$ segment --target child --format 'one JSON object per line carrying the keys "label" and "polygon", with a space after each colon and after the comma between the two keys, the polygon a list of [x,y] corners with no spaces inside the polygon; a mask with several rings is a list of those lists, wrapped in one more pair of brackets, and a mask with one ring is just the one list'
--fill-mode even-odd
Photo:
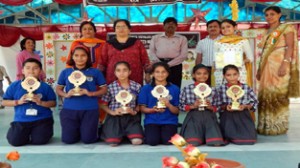
{"label": "child", "polygon": [[[4,92],[3,89],[3,81],[5,77],[7,81],[10,86],[11,82],[11,81],[6,71],[5,67],[0,65],[0,102],[2,101]],[[0,103],[0,109],[3,109],[4,107],[4,105],[3,107]]]}
{"label": "child", "polygon": [[[108,91],[106,95],[102,97],[103,104],[101,107],[108,115],[106,119],[102,129],[102,133],[101,137],[109,144],[112,146],[115,146],[119,144],[124,136],[128,137],[133,145],[138,145],[142,144],[143,135],[143,131],[142,127],[140,123],[140,116],[136,115],[138,110],[136,103],[138,94],[140,90],[141,85],[131,80],[129,80],[129,76],[131,72],[130,66],[128,62],[121,61],[116,63],[114,68],[115,70],[115,76],[119,79],[115,81],[108,86]],[[124,114],[123,110],[120,103],[116,101],[115,96],[122,90],[126,90],[131,93],[133,97],[126,110],[126,114]]]}
{"label": "child", "polygon": [[182,92],[180,94],[180,109],[183,111],[189,112],[188,113],[183,123],[182,129],[180,134],[185,138],[187,142],[196,146],[203,144],[211,145],[215,146],[224,145],[223,139],[216,116],[215,111],[216,113],[216,106],[211,105],[217,97],[215,89],[213,89],[211,94],[206,98],[208,106],[203,110],[199,110],[200,101],[193,91],[196,86],[201,83],[205,83],[208,79],[210,74],[208,68],[202,64],[198,64],[193,68],[192,72],[192,76],[195,82],[194,84],[191,84],[183,88]]}
{"label": "child", "polygon": [[[91,67],[92,65],[89,49],[83,45],[79,45],[74,47],[72,51],[71,50],[72,57],[67,63],[74,68],[67,68],[62,71],[60,75],[57,84],[56,91],[58,95],[64,98],[63,107],[60,113],[60,117],[62,129],[62,141],[67,144],[77,143],[80,139],[82,142],[87,144],[96,142],[98,138],[98,120],[99,116],[98,109],[98,96],[105,94],[107,90],[106,83],[102,73],[97,69]],[[74,70],[78,70],[82,72],[86,77],[86,81],[80,86],[79,96],[75,96],[73,88],[74,86],[68,79],[68,78]]]}
{"label": "child", "polygon": [[[257,106],[258,102],[257,98],[253,90],[247,85],[239,82],[239,69],[234,65],[229,64],[223,68],[223,73],[225,80],[226,78],[227,83],[222,85],[218,88],[218,104],[221,108],[220,119],[220,124],[224,139],[230,142],[241,145],[248,145],[256,143],[257,136],[254,122],[251,116],[250,111],[255,111]],[[245,91],[244,95],[237,101],[240,103],[239,110],[231,110],[232,104],[232,99],[227,96],[226,91],[233,85],[238,85]]]}
{"label": "child", "polygon": [[[14,107],[15,112],[14,121],[12,122],[7,134],[7,139],[10,144],[14,146],[20,146],[28,144],[34,144],[38,145],[45,144],[49,142],[53,135],[53,127],[54,121],[52,116],[52,112],[50,107],[56,107],[56,96],[52,88],[47,84],[41,81],[39,88],[33,92],[34,95],[31,101],[26,100],[27,95],[27,91],[21,87],[22,80],[17,80],[10,85],[4,95],[2,105],[7,106]],[[26,77],[32,76],[38,79],[42,70],[42,66],[41,62],[33,58],[29,58],[23,62],[22,74]]]}
{"label": "child", "polygon": [[[175,85],[167,81],[167,77],[170,75],[170,70],[168,64],[163,62],[160,62],[153,64],[152,74],[154,79],[151,84],[148,84],[142,87],[141,91],[139,95],[138,102],[140,106],[142,112],[145,113],[144,125],[145,131],[145,140],[148,145],[154,146],[160,144],[171,144],[167,141],[169,141],[173,135],[177,133],[177,129],[179,108],[178,109],[179,101],[179,88]],[[164,109],[156,107],[158,99],[153,96],[151,92],[156,85],[161,85],[165,86],[168,91],[170,95],[166,98],[159,98],[166,106]]]}

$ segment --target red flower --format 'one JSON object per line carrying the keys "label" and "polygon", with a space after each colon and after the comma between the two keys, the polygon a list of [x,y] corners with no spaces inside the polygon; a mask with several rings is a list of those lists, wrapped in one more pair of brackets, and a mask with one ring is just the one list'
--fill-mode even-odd
{"label": "red flower", "polygon": [[164,157],[162,158],[163,164],[163,168],[166,167],[168,167],[176,165],[179,161],[176,157]]}
{"label": "red flower", "polygon": [[186,145],[186,143],[185,139],[178,134],[175,134],[172,138],[171,136],[171,140],[168,142],[170,142],[175,145],[177,146],[181,146],[181,147]]}
{"label": "red flower", "polygon": [[206,162],[202,162],[193,167],[194,168],[210,168],[210,165]]}
{"label": "red flower", "polygon": [[192,145],[190,144],[183,150],[190,156],[195,156],[196,157],[200,155],[200,150]]}

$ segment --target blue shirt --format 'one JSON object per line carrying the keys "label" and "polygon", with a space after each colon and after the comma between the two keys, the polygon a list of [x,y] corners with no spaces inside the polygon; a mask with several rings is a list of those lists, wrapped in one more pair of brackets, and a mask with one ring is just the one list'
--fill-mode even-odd
{"label": "blue shirt", "polygon": [[[162,113],[154,112],[156,113],[149,113],[145,114],[144,125],[151,124],[170,124],[177,125],[178,123],[178,116],[175,114],[171,113],[171,112],[167,107],[166,110]],[[138,99],[138,104],[141,105],[145,106],[149,108],[152,108],[157,105],[158,99],[154,97],[151,93],[155,86],[151,85],[152,84],[147,84],[141,88]],[[180,90],[176,85],[172,84],[167,84],[169,85],[165,86],[169,91],[170,103],[174,106],[178,106],[179,104],[179,96]]]}
{"label": "blue shirt", "polygon": [[[52,112],[50,108],[40,106],[33,102],[29,102],[21,105],[18,105],[14,107],[15,113],[14,117],[14,121],[19,122],[30,122],[52,117]],[[18,100],[25,94],[27,94],[27,91],[22,88],[21,84],[22,80],[18,80],[18,81],[13,82],[7,89],[3,97],[4,100]],[[41,84],[39,88],[32,93],[37,94],[41,96],[41,100],[44,101],[56,101],[56,96],[52,88],[47,84],[43,82],[41,82]],[[26,110],[31,108],[35,109],[38,111],[36,116],[32,116],[26,115]]]}
{"label": "blue shirt", "polygon": [[[83,96],[74,96],[67,98],[64,99],[63,107],[64,109],[77,110],[94,110],[99,108],[98,105],[98,97],[90,97],[86,95],[81,95]],[[104,77],[101,71],[97,69],[93,68],[90,68],[86,69],[80,70],[86,77],[87,78],[85,82],[81,85],[78,87],[87,89],[90,92],[94,92],[98,90],[98,87],[106,86],[106,82]],[[65,92],[69,92],[69,90],[74,89],[74,85],[67,79],[74,70],[73,68],[66,68],[61,72],[57,82],[58,85],[65,86]]]}

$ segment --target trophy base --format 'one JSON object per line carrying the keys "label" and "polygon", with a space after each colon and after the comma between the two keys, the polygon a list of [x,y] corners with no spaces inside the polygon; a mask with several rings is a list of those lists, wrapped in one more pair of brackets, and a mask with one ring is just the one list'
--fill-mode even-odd
{"label": "trophy base", "polygon": [[120,113],[124,114],[128,114],[127,109],[129,108],[127,107],[122,107],[122,112]]}
{"label": "trophy base", "polygon": [[157,105],[156,108],[161,109],[165,109],[166,107],[164,103],[158,102],[157,101]]}
{"label": "trophy base", "polygon": [[233,110],[240,110],[239,106],[241,105],[237,102],[233,102],[231,108]]}
{"label": "trophy base", "polygon": [[73,94],[73,96],[80,96],[82,95],[78,93],[74,93],[76,94]]}

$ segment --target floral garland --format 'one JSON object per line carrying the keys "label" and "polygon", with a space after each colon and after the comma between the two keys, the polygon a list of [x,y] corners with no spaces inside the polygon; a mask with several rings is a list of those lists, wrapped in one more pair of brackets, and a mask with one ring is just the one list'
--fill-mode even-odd
{"label": "floral garland", "polygon": [[201,153],[199,149],[190,144],[187,143],[184,138],[179,135],[180,134],[176,134],[171,138],[170,142],[174,145],[182,152],[183,156],[185,159],[185,161],[179,161],[176,157],[170,156],[172,157],[163,157],[162,160],[163,164],[163,168],[224,168],[220,165],[215,163],[210,164],[205,161],[205,157],[208,155],[205,153]]}

